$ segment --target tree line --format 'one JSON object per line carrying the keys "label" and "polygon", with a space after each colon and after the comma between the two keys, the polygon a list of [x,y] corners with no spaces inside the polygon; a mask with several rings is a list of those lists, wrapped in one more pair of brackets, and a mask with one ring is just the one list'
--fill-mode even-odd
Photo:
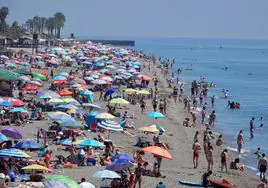
{"label": "tree line", "polygon": [[53,17],[48,17],[35,16],[32,18],[28,19],[25,23],[20,26],[18,22],[14,21],[10,27],[6,22],[6,17],[8,16],[9,12],[9,11],[8,7],[2,7],[0,10],[0,31],[3,31],[4,29],[11,28],[23,29],[31,33],[41,34],[44,33],[50,35],[52,35],[58,38],[60,38],[61,32],[61,30],[64,26],[66,19],[64,14],[60,12],[55,13]]}

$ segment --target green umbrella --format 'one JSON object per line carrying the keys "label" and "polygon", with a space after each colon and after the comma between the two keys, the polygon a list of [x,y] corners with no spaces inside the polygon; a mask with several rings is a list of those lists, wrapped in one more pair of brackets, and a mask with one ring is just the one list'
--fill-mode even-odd
{"label": "green umbrella", "polygon": [[12,68],[16,67],[16,65],[12,63],[11,63],[6,66]]}
{"label": "green umbrella", "polygon": [[38,73],[34,73],[36,74],[33,74],[33,78],[38,78],[43,81],[46,80],[46,76],[43,75]]}
{"label": "green umbrella", "polygon": [[54,175],[56,176],[50,176],[45,179],[48,181],[58,181],[64,183],[70,187],[71,188],[80,188],[80,187],[77,183],[77,182],[66,176],[58,175]]}
{"label": "green umbrella", "polygon": [[15,73],[17,72],[10,71],[6,69],[1,69],[0,72],[0,81],[10,81],[17,80],[21,80],[21,77],[20,79],[19,74]]}
{"label": "green umbrella", "polygon": [[24,69],[19,69],[14,72],[25,75],[32,75],[32,72],[28,70]]}
{"label": "green umbrella", "polygon": [[28,63],[26,62],[22,62],[18,65],[25,66],[25,67],[28,66],[32,66]]}

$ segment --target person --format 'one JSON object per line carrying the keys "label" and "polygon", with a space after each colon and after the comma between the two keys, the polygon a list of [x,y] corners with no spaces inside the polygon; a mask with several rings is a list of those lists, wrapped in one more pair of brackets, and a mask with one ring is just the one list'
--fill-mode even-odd
{"label": "person", "polygon": [[51,160],[52,156],[51,158],[51,152],[48,150],[46,150],[46,152],[44,156],[44,162],[47,168],[49,168],[49,164]]}
{"label": "person", "polygon": [[254,119],[256,118],[252,117],[252,119],[250,121],[250,138],[253,139],[254,135],[253,136],[254,128]]}
{"label": "person", "polygon": [[198,139],[199,141],[199,131],[196,131],[193,141],[196,142]]}
{"label": "person", "polygon": [[216,145],[219,146],[223,145],[223,141],[222,137],[224,136],[220,135],[219,135],[218,139],[216,141]]}
{"label": "person", "polygon": [[208,167],[208,171],[212,170],[213,164],[213,147],[211,146],[209,146],[207,153],[207,157]]}
{"label": "person", "polygon": [[263,180],[265,180],[265,174],[267,169],[267,165],[268,165],[267,159],[264,153],[263,153],[261,158],[259,159],[258,163],[258,167],[260,174],[260,178],[261,182]]}
{"label": "person", "polygon": [[227,168],[227,164],[228,150],[226,149],[225,148],[221,154],[221,170],[222,172],[224,167],[226,170],[226,172],[228,172]]}
{"label": "person", "polygon": [[254,152],[255,156],[256,154],[259,160],[262,155],[260,149],[261,148],[257,148],[256,152]]}
{"label": "person", "polygon": [[239,158],[235,158],[232,162],[231,160],[230,167],[230,169],[239,170],[240,171],[244,171],[244,165],[242,164],[238,164],[240,163],[240,159]]}
{"label": "person", "polygon": [[140,104],[141,110],[142,115],[143,114],[145,109],[146,105],[145,101],[142,99]]}
{"label": "person", "polygon": [[240,130],[238,135],[237,138],[237,146],[238,146],[237,150],[239,154],[241,153],[242,145],[243,143],[244,145],[244,139],[243,132],[244,131]]}
{"label": "person", "polygon": [[201,179],[202,181],[203,186],[204,188],[208,188],[209,184],[209,178],[211,174],[212,176],[212,172],[210,169],[209,171],[203,174]]}
{"label": "person", "polygon": [[263,127],[263,117],[261,117],[260,120],[260,127]]}
{"label": "person", "polygon": [[156,188],[166,188],[166,187],[163,182],[159,182],[156,186]]}
{"label": "person", "polygon": [[216,117],[216,112],[214,111],[213,110],[209,117],[209,125],[215,126],[213,125],[215,125]]}
{"label": "person", "polygon": [[6,187],[5,182],[6,177],[4,173],[0,173],[0,187]]}
{"label": "person", "polygon": [[215,101],[215,97],[214,94],[211,98],[211,102],[213,108],[214,107]]}
{"label": "person", "polygon": [[197,168],[198,166],[198,161],[201,149],[201,146],[199,142],[198,141],[197,139],[193,145],[192,150],[193,148],[193,160],[194,168]]}
{"label": "person", "polygon": [[135,170],[135,175],[134,188],[135,188],[137,183],[138,183],[139,187],[140,188],[141,188],[142,178],[142,176],[143,168],[141,163],[138,163],[138,165],[136,169]]}
{"label": "person", "polygon": [[203,107],[201,112],[202,124],[204,124],[206,115],[206,109],[207,108]]}

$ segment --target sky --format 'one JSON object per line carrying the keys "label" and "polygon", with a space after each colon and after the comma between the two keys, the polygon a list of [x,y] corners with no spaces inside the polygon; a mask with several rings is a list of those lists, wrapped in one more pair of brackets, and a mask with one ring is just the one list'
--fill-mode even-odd
{"label": "sky", "polygon": [[36,15],[48,17],[58,12],[62,12],[66,17],[66,22],[62,32],[65,36],[73,33],[77,36],[114,36],[161,37],[194,37],[217,38],[232,38],[255,39],[268,39],[268,0],[0,0],[0,6],[7,6],[10,12],[6,22],[11,23],[16,20],[23,24],[27,19]]}

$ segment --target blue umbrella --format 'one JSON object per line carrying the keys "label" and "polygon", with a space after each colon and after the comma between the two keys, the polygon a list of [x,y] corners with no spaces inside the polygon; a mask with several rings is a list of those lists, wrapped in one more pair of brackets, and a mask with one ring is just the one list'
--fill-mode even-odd
{"label": "blue umbrella", "polygon": [[94,66],[101,67],[106,65],[102,62],[98,62],[94,64],[96,65]]}
{"label": "blue umbrella", "polygon": [[59,114],[54,116],[53,117],[52,115],[51,120],[56,121],[60,121],[73,120],[73,117],[67,114]]}
{"label": "blue umbrella", "polygon": [[102,171],[98,171],[93,174],[93,178],[94,177],[105,179],[118,179],[122,177],[116,173],[116,172],[108,170],[100,170]]}
{"label": "blue umbrella", "polygon": [[16,144],[15,147],[15,148],[24,149],[40,149],[41,147],[35,140],[31,139],[25,139],[27,140],[23,140]]}
{"label": "blue umbrella", "polygon": [[128,154],[116,154],[112,156],[112,159],[125,160],[130,161],[134,161],[134,158]]}
{"label": "blue umbrella", "polygon": [[80,141],[82,142],[78,144],[81,146],[94,147],[105,147],[103,146],[105,145],[100,142],[93,139],[87,139],[82,141]]}
{"label": "blue umbrella", "polygon": [[95,94],[91,91],[87,90],[83,90],[79,93],[82,95],[88,96],[93,95]]}
{"label": "blue umbrella", "polygon": [[104,169],[111,170],[116,172],[120,172],[125,169],[133,166],[133,163],[127,160],[124,160],[120,159],[118,160],[117,160],[111,163],[110,165],[106,166],[106,168]]}
{"label": "blue umbrella", "polygon": [[67,80],[67,78],[63,76],[59,75],[60,76],[56,76],[51,80],[56,81],[60,81]]}
{"label": "blue umbrella", "polygon": [[21,158],[30,158],[30,156],[26,153],[18,149],[12,148],[10,149],[4,149],[0,150],[0,156],[14,157]]}
{"label": "blue umbrella", "polygon": [[70,119],[62,121],[59,122],[62,127],[73,128],[83,128],[84,126],[79,122],[74,119],[72,119],[68,120]]}
{"label": "blue umbrella", "polygon": [[1,103],[0,101],[0,106],[11,107],[12,105],[12,103],[7,101],[2,101]]}
{"label": "blue umbrella", "polygon": [[70,109],[77,109],[79,108],[71,104],[67,104],[65,105],[61,105],[57,106],[57,108]]}
{"label": "blue umbrella", "polygon": [[165,118],[165,117],[162,113],[158,112],[151,112],[147,113],[147,116],[153,118]]}
{"label": "blue umbrella", "polygon": [[117,91],[117,89],[115,88],[108,88],[110,89],[106,90],[105,95],[106,96],[110,95]]}
{"label": "blue umbrella", "polygon": [[20,112],[21,113],[27,113],[29,112],[25,109],[20,107],[16,108],[15,108],[11,110],[9,110],[9,112],[16,113]]}
{"label": "blue umbrella", "polygon": [[0,142],[8,141],[9,140],[4,134],[0,133]]}
{"label": "blue umbrella", "polygon": [[65,72],[61,72],[60,75],[60,76],[64,76],[65,77],[69,76],[69,73]]}
{"label": "blue umbrella", "polygon": [[64,145],[70,146],[72,143],[72,141],[68,139],[62,139],[64,140],[60,140],[59,143],[59,144]]}

